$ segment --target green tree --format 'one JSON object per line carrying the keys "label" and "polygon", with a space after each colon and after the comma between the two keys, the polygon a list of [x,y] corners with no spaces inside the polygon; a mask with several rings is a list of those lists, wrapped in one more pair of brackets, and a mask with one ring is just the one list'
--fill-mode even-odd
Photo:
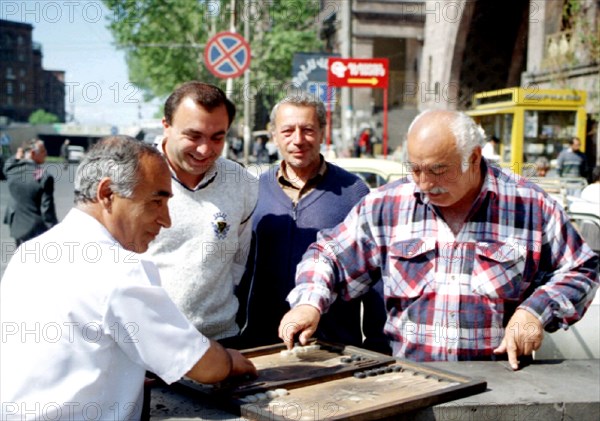
{"label": "green tree", "polygon": [[[593,4],[595,0],[563,0],[563,8],[561,30],[550,38],[547,54],[543,64],[549,75],[551,86],[564,89],[569,89],[573,88],[574,73],[585,71],[591,73],[596,72],[600,62],[600,21],[597,8]],[[600,97],[599,80],[597,76],[588,90],[587,103],[598,103]],[[594,112],[594,119],[598,120],[600,116],[598,112]]]}
{"label": "green tree", "polygon": [[30,124],[51,124],[59,122],[59,118],[54,114],[47,112],[42,109],[38,109],[29,116],[28,120]]}
{"label": "green tree", "polygon": [[591,17],[592,4],[592,0],[583,1],[581,0],[566,0],[563,9],[563,26],[572,31],[572,45],[574,49],[578,50],[581,56],[574,55],[573,60],[573,64],[581,64],[581,62],[596,63],[600,62],[600,21]]}
{"label": "green tree", "polygon": [[[204,46],[211,36],[221,31],[229,31],[232,13],[231,0],[104,0],[105,5],[112,11],[113,17],[109,23],[109,27],[116,41],[117,47],[125,51],[130,80],[144,92],[146,99],[166,96],[177,85],[188,80],[202,80],[224,87],[225,81],[212,75],[204,64]],[[251,28],[250,42],[252,54],[251,67],[252,81],[251,86],[244,86],[241,78],[235,81],[234,94],[238,100],[246,95],[270,101],[282,91],[281,87],[291,79],[291,69],[293,54],[299,52],[321,50],[322,44],[317,35],[316,26],[318,22],[319,2],[315,0],[276,0],[250,1],[236,0],[235,16],[236,32],[243,34],[244,21],[249,21]]]}

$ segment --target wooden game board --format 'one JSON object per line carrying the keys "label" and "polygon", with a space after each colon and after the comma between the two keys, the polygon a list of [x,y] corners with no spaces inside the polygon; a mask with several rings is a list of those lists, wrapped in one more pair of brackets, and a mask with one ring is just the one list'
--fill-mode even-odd
{"label": "wooden game board", "polygon": [[[248,419],[265,420],[337,420],[341,419],[368,420],[387,417],[481,392],[486,389],[486,382],[423,366],[419,364],[397,359],[381,354],[355,347],[315,341],[309,349],[287,353],[283,344],[242,351],[257,367],[259,374],[257,379],[238,379],[217,385],[203,385],[187,379],[179,382],[180,386],[190,390],[200,399],[209,399],[231,412]],[[278,396],[282,388],[288,393]]]}

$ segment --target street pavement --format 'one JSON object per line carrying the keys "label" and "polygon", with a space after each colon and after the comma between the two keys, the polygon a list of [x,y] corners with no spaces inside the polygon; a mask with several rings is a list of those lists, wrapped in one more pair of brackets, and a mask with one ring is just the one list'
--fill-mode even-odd
{"label": "street pavement", "polygon": [[[54,196],[57,216],[60,222],[73,206],[73,187],[76,168],[78,164],[71,164],[65,169],[61,163],[49,163],[44,165],[46,171],[54,176],[55,182],[55,189]],[[15,250],[15,242],[10,236],[9,227],[2,222],[4,217],[7,205],[10,199],[7,182],[2,180],[0,183],[0,278],[2,277],[7,266]]]}

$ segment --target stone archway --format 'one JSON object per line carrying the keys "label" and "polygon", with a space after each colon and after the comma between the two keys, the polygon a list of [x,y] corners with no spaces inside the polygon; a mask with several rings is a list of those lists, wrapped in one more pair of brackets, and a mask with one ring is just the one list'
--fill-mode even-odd
{"label": "stone archway", "polygon": [[459,89],[457,109],[470,109],[473,93],[504,88],[519,85],[521,73],[526,70],[527,41],[529,22],[529,0],[514,0],[509,2],[489,1],[467,1],[455,41],[450,80]]}

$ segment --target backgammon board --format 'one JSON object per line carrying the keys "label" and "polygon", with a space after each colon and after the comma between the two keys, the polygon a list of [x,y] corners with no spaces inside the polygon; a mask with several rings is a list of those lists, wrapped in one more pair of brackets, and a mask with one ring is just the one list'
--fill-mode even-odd
{"label": "backgammon board", "polygon": [[216,385],[204,385],[188,379],[181,380],[178,384],[199,399],[211,402],[232,413],[251,420],[370,420],[388,417],[482,392],[487,388],[485,381],[426,367],[420,364],[401,360],[385,355],[355,347],[316,341],[306,346],[296,346],[289,352],[283,344],[257,348],[242,351],[258,368],[258,379],[232,379]]}

